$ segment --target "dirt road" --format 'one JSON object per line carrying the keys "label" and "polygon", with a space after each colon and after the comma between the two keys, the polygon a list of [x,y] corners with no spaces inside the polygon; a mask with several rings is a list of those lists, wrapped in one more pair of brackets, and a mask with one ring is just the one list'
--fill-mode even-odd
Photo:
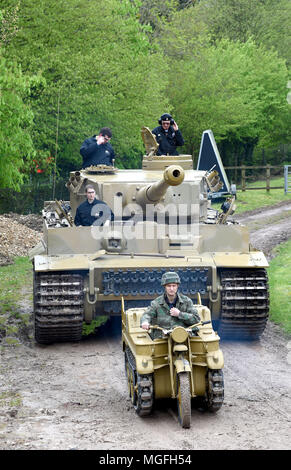
{"label": "dirt road", "polygon": [[291,236],[291,200],[283,203],[282,202],[275,205],[270,208],[266,208],[263,210],[256,210],[239,215],[234,217],[234,219],[245,225],[247,225],[251,233],[251,244],[256,248],[263,251],[269,260],[273,257],[272,249],[277,245],[288,240]]}
{"label": "dirt road", "polygon": [[[194,407],[192,411],[192,426],[190,430],[179,428],[175,403],[170,401],[159,404],[153,415],[142,419],[137,416],[131,405],[128,394],[118,328],[110,333],[109,328],[95,336],[76,343],[41,346],[28,341],[16,346],[1,346],[0,351],[0,449],[98,449],[102,450],[125,449],[158,450],[233,449],[290,449],[291,404],[290,400],[291,340],[276,325],[269,323],[260,341],[250,343],[223,341],[221,345],[225,359],[224,377],[225,383],[225,401],[220,411],[215,414],[204,412]],[[258,248],[263,247],[270,258],[272,246],[291,236],[291,203],[267,211],[241,216],[241,220],[250,226],[252,233],[252,242]],[[26,311],[32,311],[31,299],[26,304]]]}

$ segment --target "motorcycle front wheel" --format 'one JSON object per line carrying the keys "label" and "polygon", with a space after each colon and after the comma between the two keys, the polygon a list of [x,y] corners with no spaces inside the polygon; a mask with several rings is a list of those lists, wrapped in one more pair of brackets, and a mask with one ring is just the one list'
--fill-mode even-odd
{"label": "motorcycle front wheel", "polygon": [[180,425],[184,428],[190,428],[191,424],[191,405],[190,382],[190,378],[189,373],[185,372],[180,372],[177,377],[177,398],[178,418]]}

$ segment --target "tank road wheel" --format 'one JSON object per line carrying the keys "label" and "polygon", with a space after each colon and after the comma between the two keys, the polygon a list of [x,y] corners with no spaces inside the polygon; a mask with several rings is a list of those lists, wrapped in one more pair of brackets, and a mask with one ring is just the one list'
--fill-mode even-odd
{"label": "tank road wheel", "polygon": [[83,315],[84,305],[83,278],[80,274],[60,273],[34,273],[34,308],[35,338],[38,343],[43,344],[49,344],[55,342],[80,341],[82,337]]}
{"label": "tank road wheel", "polygon": [[144,416],[148,415],[152,412],[153,406],[153,384],[152,375],[141,375],[137,374],[137,390],[136,403],[134,406],[136,413],[140,416]]}
{"label": "tank road wheel", "polygon": [[147,375],[141,375],[137,373],[136,368],[136,364],[135,359],[129,347],[126,347],[125,352],[125,367],[127,378],[129,394],[133,405],[136,412],[139,416],[144,416],[148,415],[152,412],[154,400],[153,393],[153,379],[151,374]]}
{"label": "tank road wheel", "polygon": [[189,373],[182,372],[177,375],[177,400],[178,414],[178,418],[180,425],[184,428],[190,428],[191,424],[191,399],[190,386]]}
{"label": "tank road wheel", "polygon": [[206,389],[207,389],[205,402],[205,408],[212,412],[218,411],[221,407],[223,403],[224,395],[224,385],[223,370],[214,370],[208,369],[206,377]]}

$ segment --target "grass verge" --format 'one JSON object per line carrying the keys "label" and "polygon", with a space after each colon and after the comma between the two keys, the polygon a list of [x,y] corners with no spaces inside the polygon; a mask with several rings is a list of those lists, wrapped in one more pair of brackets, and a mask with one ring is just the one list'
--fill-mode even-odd
{"label": "grass verge", "polygon": [[[284,331],[291,335],[291,316],[290,312],[291,298],[291,272],[289,267],[291,264],[291,239],[288,242],[278,245],[274,250],[276,257],[271,260],[268,272],[270,287],[270,319],[281,326]],[[256,190],[248,190],[244,192],[238,190],[236,202],[236,209],[235,213],[239,214],[248,211],[261,208],[266,206],[270,206],[283,201],[291,200],[291,193],[285,194],[283,189],[272,189],[268,192],[264,189]],[[270,186],[284,186],[284,178],[276,178],[271,180]],[[264,186],[264,181],[256,181],[247,185],[253,187],[260,187]],[[221,203],[215,203],[214,206],[216,209],[220,209]]]}
{"label": "grass verge", "polygon": [[290,311],[291,299],[291,273],[290,269],[291,261],[291,239],[288,242],[278,245],[274,250],[276,257],[271,260],[268,272],[270,288],[270,319],[281,326],[286,333],[291,334],[291,315]]}
{"label": "grass verge", "polygon": [[[263,207],[276,204],[276,203],[284,201],[291,200],[291,193],[284,194],[284,189],[272,189],[268,192],[264,189],[260,189],[256,190],[248,190],[244,192],[240,191],[237,194],[236,207],[237,205],[236,213],[243,213],[241,212],[252,210]],[[271,187],[284,186],[284,178],[275,178],[277,179],[272,179],[270,185]],[[265,183],[264,181],[257,181],[252,183],[248,184],[248,186],[254,188],[263,187]]]}
{"label": "grass verge", "polygon": [[[14,259],[14,264],[0,267],[0,342],[1,338],[5,338],[5,344],[17,344],[20,330],[28,329],[31,319],[31,315],[21,311],[21,302],[24,292],[28,299],[32,304],[32,264],[28,257],[18,257]],[[82,333],[84,337],[94,333],[95,329],[107,321],[108,316],[101,316],[94,320],[88,325],[84,323]]]}
{"label": "grass verge", "polygon": [[[235,213],[238,214],[267,206],[273,205],[280,202],[285,201],[291,200],[291,193],[284,194],[284,189],[272,189],[268,192],[264,189],[259,189],[255,190],[247,190],[243,192],[239,190],[237,193],[236,203],[236,208]],[[271,187],[284,186],[284,178],[275,178],[277,179],[272,179],[270,185]],[[256,188],[264,186],[264,181],[256,181],[248,184],[249,187]],[[220,209],[221,202],[212,204],[215,209]]]}
{"label": "grass verge", "polygon": [[26,313],[20,309],[21,301],[24,300],[24,295],[28,295],[31,301],[32,299],[32,267],[28,257],[18,257],[14,259],[14,264],[0,267],[0,339],[4,336],[6,344],[13,344],[18,342],[17,339],[18,338],[20,329],[28,328],[30,319],[30,314]]}

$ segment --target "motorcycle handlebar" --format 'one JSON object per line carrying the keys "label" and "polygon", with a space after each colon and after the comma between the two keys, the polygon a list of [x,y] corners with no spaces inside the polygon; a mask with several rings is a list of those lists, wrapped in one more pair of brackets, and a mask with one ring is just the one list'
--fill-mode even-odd
{"label": "motorcycle handlebar", "polygon": [[[159,325],[150,325],[149,330],[152,329],[156,329],[160,330],[166,335],[170,334],[174,329],[174,328],[167,330],[158,326]],[[195,324],[194,324],[189,327],[185,328],[186,331],[191,331],[194,327],[203,326],[203,325],[211,323],[211,320],[207,320],[209,321],[201,321]]]}

